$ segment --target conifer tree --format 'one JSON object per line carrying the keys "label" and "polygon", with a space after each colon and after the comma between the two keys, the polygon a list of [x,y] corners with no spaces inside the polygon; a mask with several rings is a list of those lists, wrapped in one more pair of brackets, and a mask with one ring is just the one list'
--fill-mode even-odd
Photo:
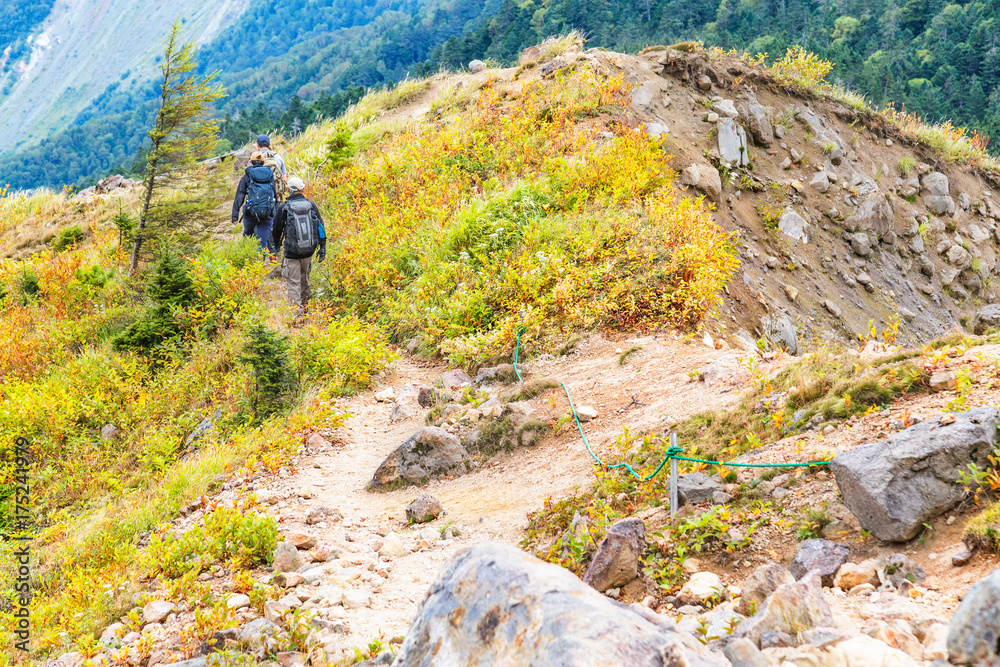
{"label": "conifer tree", "polygon": [[214,83],[217,73],[201,77],[196,76],[196,47],[193,42],[181,43],[181,21],[176,19],[165,41],[163,61],[160,68],[162,74],[160,104],[154,126],[148,133],[151,144],[147,153],[143,183],[144,191],[142,208],[136,229],[129,271],[130,276],[136,270],[142,245],[151,235],[151,212],[157,193],[195,163],[196,159],[207,154],[217,143],[218,123],[210,117],[213,103],[225,95],[223,88]]}

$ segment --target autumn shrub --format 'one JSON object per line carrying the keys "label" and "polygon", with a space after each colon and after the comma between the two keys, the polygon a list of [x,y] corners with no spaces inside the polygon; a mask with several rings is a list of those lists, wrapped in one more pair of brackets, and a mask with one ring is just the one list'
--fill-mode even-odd
{"label": "autumn shrub", "polygon": [[269,564],[273,556],[278,534],[277,524],[274,518],[254,510],[227,507],[223,505],[206,514],[201,525],[197,525],[180,534],[165,530],[153,534],[147,554],[154,574],[161,572],[168,577],[175,578],[192,571],[199,573],[214,563],[228,559],[242,567]]}
{"label": "autumn shrub", "polygon": [[[332,175],[320,196],[330,222],[331,248],[328,261],[317,272],[317,295],[338,313],[345,312],[382,327],[396,342],[416,335],[456,362],[468,365],[508,355],[518,326],[527,327],[526,339],[539,339],[570,327],[624,329],[663,325],[692,326],[712,308],[738,263],[730,237],[711,221],[707,204],[673,195],[673,175],[659,142],[618,122],[629,99],[629,88],[621,79],[601,77],[583,68],[551,83],[530,82],[509,87],[485,86],[470,102],[465,113],[439,123],[414,126],[370,151],[359,153],[351,165]],[[598,141],[598,133],[610,131],[611,139]]]}
{"label": "autumn shrub", "polygon": [[374,375],[396,358],[386,344],[384,334],[376,327],[352,317],[338,318],[326,321],[326,316],[317,314],[294,341],[293,358],[303,380],[323,382],[333,394],[352,394],[372,386]]}

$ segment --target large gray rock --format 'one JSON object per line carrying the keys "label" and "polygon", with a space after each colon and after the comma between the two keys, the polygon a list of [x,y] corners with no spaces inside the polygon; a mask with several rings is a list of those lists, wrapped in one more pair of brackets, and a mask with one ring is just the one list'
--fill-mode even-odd
{"label": "large gray rock", "polygon": [[744,638],[738,638],[729,642],[722,651],[733,667],[768,667],[767,661],[759,649],[751,642]]}
{"label": "large gray rock", "polygon": [[928,195],[923,198],[923,202],[929,211],[937,215],[954,215],[956,208],[954,200],[949,196],[938,196]]}
{"label": "large gray rock", "polygon": [[639,558],[644,554],[646,546],[644,521],[637,518],[629,518],[615,523],[600,542],[582,581],[600,592],[623,586],[638,578],[639,573]]}
{"label": "large gray rock", "polygon": [[441,374],[441,379],[445,389],[453,391],[473,384],[472,378],[462,369],[451,369]]}
{"label": "large gray rock", "polygon": [[973,321],[973,330],[976,335],[981,335],[992,329],[1000,328],[1000,304],[990,304],[978,310]]}
{"label": "large gray rock", "polygon": [[722,161],[737,166],[745,166],[749,161],[745,131],[730,118],[721,118],[717,124],[719,153]]}
{"label": "large gray rock", "polygon": [[678,496],[679,504],[697,504],[712,500],[714,492],[726,490],[724,485],[701,472],[693,472],[678,475]]}
{"label": "large gray rock", "polygon": [[759,646],[762,635],[768,632],[785,633],[796,639],[805,631],[819,627],[835,627],[831,609],[823,596],[818,573],[811,573],[796,582],[779,586],[770,597],[765,600],[757,614],[740,625],[736,632],[737,636],[744,637]]}
{"label": "large gray rock", "polygon": [[400,667],[435,665],[460,665],[467,667],[502,665],[565,667],[624,665],[635,667],[686,665],[690,667],[730,667],[727,661],[704,648],[690,635],[680,632],[674,622],[638,606],[625,606],[593,590],[563,568],[540,561],[510,546],[484,542],[458,552],[446,563],[420,607],[393,665]]}
{"label": "large gray rock", "polygon": [[788,568],[792,575],[798,579],[804,576],[811,571],[819,572],[823,586],[832,587],[834,577],[839,569],[848,559],[849,549],[841,544],[822,539],[807,539],[801,543],[794,559]]}
{"label": "large gray rock", "polygon": [[764,333],[773,344],[786,351],[793,356],[798,354],[797,334],[795,326],[791,319],[784,315],[775,314],[762,317],[761,321]]}
{"label": "large gray rock", "polygon": [[773,128],[767,116],[765,107],[760,104],[753,92],[747,91],[736,101],[736,107],[740,117],[744,120],[755,142],[759,145],[765,147],[770,147],[774,140]]}
{"label": "large gray rock", "polygon": [[858,231],[869,232],[879,237],[883,236],[893,230],[894,211],[890,203],[881,192],[876,191],[864,200],[858,207],[853,214],[846,218],[843,226],[850,231]]}
{"label": "large gray rock", "polygon": [[950,194],[950,186],[948,177],[944,174],[940,172],[931,172],[924,175],[921,179],[921,186],[926,193],[933,196],[946,196]]}
{"label": "large gray rock", "polygon": [[971,463],[984,467],[997,442],[997,426],[1000,421],[1000,410],[990,407],[981,407],[954,416],[954,422],[942,426],[939,419],[924,421],[883,441],[862,445],[833,459],[830,465],[846,505],[864,528],[883,541],[902,542],[913,538],[921,531],[922,525],[954,507],[963,498],[963,487],[957,483],[959,473]]}
{"label": "large gray rock", "polygon": [[778,563],[768,562],[756,568],[752,574],[744,581],[740,598],[737,603],[735,610],[739,613],[747,616],[755,614],[765,599],[779,587],[783,585],[795,582],[795,577],[785,568]]}
{"label": "large gray rock", "polygon": [[713,201],[718,201],[722,191],[722,185],[721,178],[717,169],[711,165],[695,163],[684,168],[680,175],[679,182],[685,185],[689,185],[704,193]]}
{"label": "large gray rock", "polygon": [[789,205],[784,211],[780,217],[778,223],[778,229],[787,236],[803,243],[808,243],[808,222],[801,216]]}
{"label": "large gray rock", "polygon": [[379,490],[397,488],[401,486],[422,484],[434,477],[465,474],[471,467],[471,458],[457,437],[438,427],[426,427],[421,429],[389,455],[377,469],[369,486],[370,490]]}
{"label": "large gray rock", "polygon": [[956,664],[994,666],[1000,664],[1000,568],[971,588],[963,598],[961,604],[951,620],[947,642],[948,651],[951,662]]}

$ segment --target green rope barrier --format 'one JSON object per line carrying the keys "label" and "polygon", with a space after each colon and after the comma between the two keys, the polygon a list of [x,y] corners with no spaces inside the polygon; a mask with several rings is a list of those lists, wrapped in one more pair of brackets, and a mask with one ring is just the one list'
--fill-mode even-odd
{"label": "green rope barrier", "polygon": [[[597,456],[590,445],[576,411],[571,396],[565,383],[561,383],[568,401],[579,432],[587,450],[594,460],[604,468],[610,470],[625,468],[636,478],[644,482],[649,480],[661,472],[667,462],[672,459],[718,466],[753,468],[781,468],[806,467],[828,465],[828,461],[819,461],[803,463],[782,463],[760,464],[724,462],[679,456],[684,450],[680,447],[669,447],[664,458],[651,474],[644,476],[637,472],[626,462],[610,465]],[[521,335],[525,332],[524,326],[517,329],[517,340],[514,361],[514,369],[519,381],[524,384],[518,366],[520,342]]]}

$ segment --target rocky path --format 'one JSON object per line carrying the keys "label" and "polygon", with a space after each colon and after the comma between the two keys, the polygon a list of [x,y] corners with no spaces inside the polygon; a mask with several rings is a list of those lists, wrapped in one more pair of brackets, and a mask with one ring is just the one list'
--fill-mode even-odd
{"label": "rocky path", "polygon": [[[337,638],[342,650],[348,653],[376,637],[392,638],[404,633],[443,562],[459,548],[487,540],[516,545],[522,539],[528,513],[541,508],[546,497],[559,497],[593,481],[592,461],[571,425],[536,446],[493,459],[464,477],[432,481],[426,486],[373,494],[365,488],[378,464],[423,424],[423,413],[396,424],[390,423],[391,404],[373,398],[386,388],[435,383],[447,367],[420,362],[404,355],[379,387],[346,402],[352,416],[334,444],[313,438],[293,469],[260,485],[284,535],[304,534],[343,555],[325,565],[329,581],[303,590],[314,591],[305,604],[340,622],[345,634]],[[577,404],[593,405],[601,415],[586,426],[591,443],[604,457],[624,426],[637,430],[678,419],[711,405],[720,407],[735,400],[736,392],[718,393],[722,387],[690,382],[689,375],[721,354],[700,345],[684,344],[674,337],[646,338],[615,342],[593,337],[580,343],[571,357],[535,360],[526,365],[535,377],[550,377],[566,382]],[[421,493],[430,493],[442,502],[445,514],[424,526],[410,526],[404,508]],[[568,409],[562,390],[545,393],[532,401],[541,417],[557,417]],[[344,519],[308,524],[309,513],[324,507],[336,510]],[[343,590],[359,590],[364,603],[351,610],[342,606]],[[619,366],[618,355],[634,347],[642,347]],[[443,539],[442,532],[452,525],[459,534]]]}

